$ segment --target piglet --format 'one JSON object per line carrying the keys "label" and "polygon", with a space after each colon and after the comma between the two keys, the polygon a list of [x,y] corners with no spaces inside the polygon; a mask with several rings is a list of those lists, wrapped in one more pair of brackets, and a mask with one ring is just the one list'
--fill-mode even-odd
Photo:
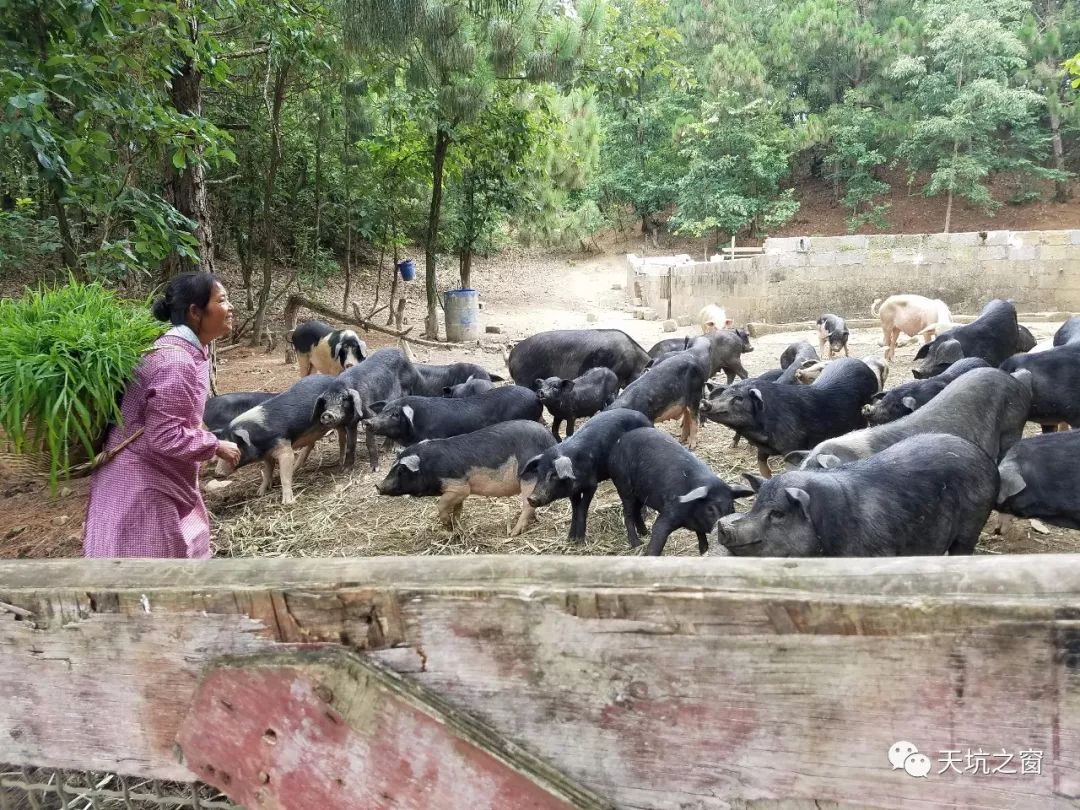
{"label": "piglet", "polygon": [[753,489],[740,486],[731,487],[718,477],[700,460],[665,432],[650,427],[632,430],[622,436],[616,444],[609,460],[611,476],[621,499],[628,538],[631,548],[640,545],[638,534],[647,532],[642,512],[645,505],[658,512],[647,551],[650,556],[660,556],[670,535],[675,529],[684,528],[696,532],[700,554],[708,550],[708,536],[722,516],[733,513],[735,499],[752,495]]}
{"label": "piglet", "polygon": [[592,416],[605,408],[613,402],[619,389],[619,381],[614,372],[607,368],[593,368],[573,380],[554,377],[536,380],[534,387],[540,400],[553,417],[552,433],[557,440],[562,440],[558,432],[564,420],[567,426],[567,437],[574,435],[576,419]]}

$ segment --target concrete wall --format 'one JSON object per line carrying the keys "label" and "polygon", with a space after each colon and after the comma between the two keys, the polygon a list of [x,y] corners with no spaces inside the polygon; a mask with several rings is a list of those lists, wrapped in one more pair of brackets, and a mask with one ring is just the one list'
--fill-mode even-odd
{"label": "concrete wall", "polygon": [[767,238],[764,255],[735,260],[692,263],[632,265],[628,268],[628,293],[666,315],[670,281],[671,316],[695,315],[704,304],[720,303],[737,322],[762,321],[774,323],[813,318],[830,311],[846,317],[869,316],[871,301],[898,293],[915,293],[944,300],[957,313],[975,313],[992,297],[1011,298],[1021,311],[1080,311],[1080,233],[1080,229],[1055,231],[997,231],[946,234]]}

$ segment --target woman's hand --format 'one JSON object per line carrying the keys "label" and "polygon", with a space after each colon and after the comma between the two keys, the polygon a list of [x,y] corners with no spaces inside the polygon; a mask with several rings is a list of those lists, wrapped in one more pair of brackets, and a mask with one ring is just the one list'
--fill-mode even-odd
{"label": "woman's hand", "polygon": [[239,463],[241,455],[239,447],[234,443],[229,441],[221,440],[218,445],[215,456],[224,460],[235,467]]}

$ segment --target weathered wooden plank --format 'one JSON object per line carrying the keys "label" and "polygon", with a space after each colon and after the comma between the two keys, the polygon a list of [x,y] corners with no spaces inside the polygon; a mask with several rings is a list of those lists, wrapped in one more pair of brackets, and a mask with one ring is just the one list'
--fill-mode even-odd
{"label": "weathered wooden plank", "polygon": [[441,698],[385,669],[355,655],[338,649],[227,659],[205,674],[178,735],[185,763],[204,780],[247,807],[270,806],[283,810],[342,807],[467,810],[502,807],[524,810],[600,810],[611,806],[473,719],[449,707]]}
{"label": "weathered wooden plank", "polygon": [[[0,564],[0,602],[17,609],[0,614],[0,761],[144,773],[165,778],[191,778],[173,755],[173,741],[203,671],[222,656],[326,645],[366,652],[622,807],[687,808],[803,806],[806,801],[880,807],[1080,807],[1080,556],[1019,557],[870,560],[778,560],[495,557],[226,561],[204,563],[66,562]],[[1042,751],[1040,774],[938,772],[944,750],[992,753]],[[935,760],[926,779],[892,769],[885,754],[897,740],[909,740]]]}

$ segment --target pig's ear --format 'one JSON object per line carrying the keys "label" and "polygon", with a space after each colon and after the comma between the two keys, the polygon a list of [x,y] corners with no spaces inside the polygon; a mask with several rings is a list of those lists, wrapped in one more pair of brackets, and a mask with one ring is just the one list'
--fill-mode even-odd
{"label": "pig's ear", "polygon": [[703,486],[699,486],[686,493],[678,498],[679,503],[686,503],[697,500],[701,500],[707,496],[708,492],[707,488]]}
{"label": "pig's ear", "polygon": [[1003,503],[1006,499],[1015,495],[1024,490],[1027,486],[1025,481],[1016,465],[1011,460],[1003,463],[999,469],[1000,473],[1000,485],[997,502],[999,504]]}
{"label": "pig's ear", "polygon": [[353,406],[354,412],[358,417],[362,417],[365,409],[361,395],[356,389],[351,388],[347,390]]}
{"label": "pig's ear", "polygon": [[706,382],[704,386],[706,396],[710,395],[718,386],[716,383]]}
{"label": "pig's ear", "polygon": [[800,366],[800,370],[809,368],[820,362],[820,360],[812,359],[805,359]]}
{"label": "pig's ear", "polygon": [[234,431],[234,437],[238,445],[243,445],[252,446],[252,443],[249,432],[243,428],[239,428]]}
{"label": "pig's ear", "polygon": [[325,411],[326,405],[325,395],[321,395],[315,402],[311,420],[312,423],[318,423],[323,412]]}
{"label": "pig's ear", "polygon": [[871,403],[877,402],[885,396],[885,392],[878,392],[873,395],[871,399]]}
{"label": "pig's ear", "polygon": [[544,381],[538,378],[534,382],[533,386],[533,390],[539,391],[542,386]]}
{"label": "pig's ear", "polygon": [[414,424],[414,417],[415,413],[413,408],[408,405],[402,406],[402,413],[411,426],[415,425]]}
{"label": "pig's ear", "polygon": [[519,478],[531,478],[536,476],[539,463],[542,457],[542,454],[538,454],[527,461],[522,467],[519,473]]}
{"label": "pig's ear", "polygon": [[743,477],[749,484],[753,492],[757,493],[766,480],[765,478],[759,475],[750,473],[742,473]]}
{"label": "pig's ear", "polygon": [[810,507],[810,496],[808,492],[803,489],[794,487],[787,487],[784,491],[790,502],[794,505],[798,505],[805,519],[810,520],[809,505]]}
{"label": "pig's ear", "polygon": [[765,410],[765,401],[759,388],[751,388],[749,392],[751,399],[757,402],[757,407],[761,410]]}
{"label": "pig's ear", "polygon": [[753,488],[739,485],[733,485],[728,488],[730,488],[733,500],[734,499],[749,497],[755,495],[757,490]]}
{"label": "pig's ear", "polygon": [[841,465],[841,459],[837,456],[833,454],[821,454],[815,458],[819,466],[824,469],[829,469],[837,467]]}
{"label": "pig's ear", "polygon": [[376,414],[380,414],[387,405],[387,401],[378,401],[371,404],[370,409],[372,413]]}
{"label": "pig's ear", "polygon": [[573,389],[575,384],[573,379],[563,379],[560,383],[560,389],[564,392],[568,392]]}
{"label": "pig's ear", "polygon": [[418,455],[413,454],[399,458],[399,463],[407,469],[415,473],[419,471],[420,467],[420,460]]}
{"label": "pig's ear", "polygon": [[554,466],[557,476],[561,479],[567,479],[574,480],[576,477],[573,468],[572,460],[566,456],[557,456],[554,461]]}
{"label": "pig's ear", "polygon": [[908,411],[913,412],[918,409],[917,402],[914,397],[907,396],[902,398],[901,403]]}
{"label": "pig's ear", "polygon": [[784,456],[784,461],[789,470],[793,470],[798,469],[805,460],[809,454],[809,451],[801,450],[803,451],[794,451],[790,452]]}
{"label": "pig's ear", "polygon": [[452,397],[452,388],[449,386],[444,386],[442,390],[443,397]]}

